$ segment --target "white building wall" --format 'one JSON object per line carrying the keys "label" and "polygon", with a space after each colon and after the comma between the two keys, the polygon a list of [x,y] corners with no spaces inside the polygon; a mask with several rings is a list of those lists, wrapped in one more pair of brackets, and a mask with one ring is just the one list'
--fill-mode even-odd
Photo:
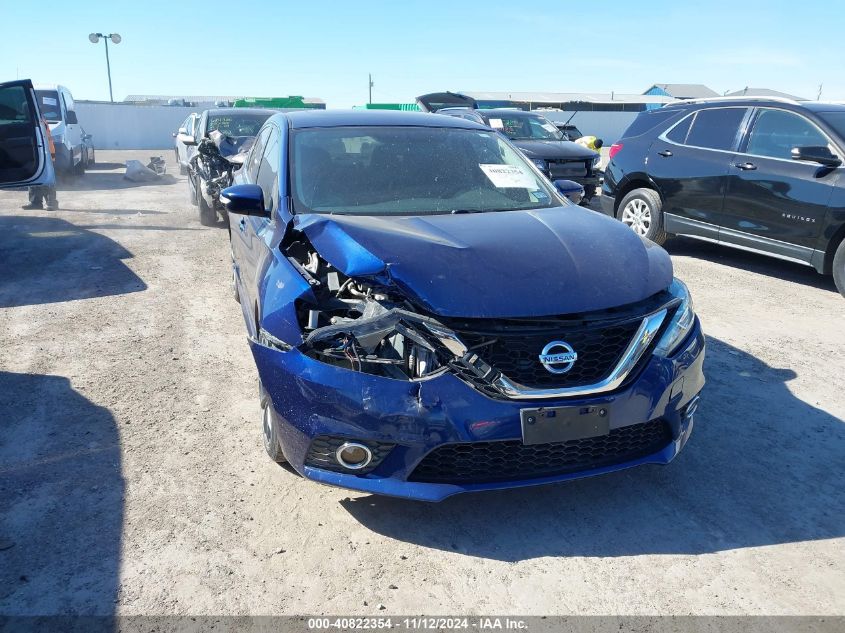
{"label": "white building wall", "polygon": [[[201,108],[174,106],[147,106],[127,104],[91,103],[76,101],[76,109],[79,121],[87,133],[91,134],[95,149],[149,149],[162,150],[172,148],[174,143],[172,135],[191,112],[201,111]],[[575,113],[571,121],[585,134],[599,136],[608,146],[620,138],[624,131],[637,116],[638,112],[610,111],[583,111]],[[567,121],[573,112],[543,111],[543,115],[554,121]]]}
{"label": "white building wall", "polygon": [[75,106],[79,122],[87,133],[91,134],[95,149],[169,149],[173,147],[174,141],[172,135],[189,114],[198,110],[197,108],[173,106],[146,106],[126,104],[90,103],[76,101]]}

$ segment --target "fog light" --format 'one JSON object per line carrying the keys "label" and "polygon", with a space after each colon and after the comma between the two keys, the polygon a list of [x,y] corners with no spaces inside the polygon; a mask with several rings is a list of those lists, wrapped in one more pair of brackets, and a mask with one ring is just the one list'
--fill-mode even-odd
{"label": "fog light", "polygon": [[372,461],[372,454],[369,448],[363,444],[348,442],[341,445],[336,451],[335,456],[338,462],[346,468],[354,470],[365,468]]}

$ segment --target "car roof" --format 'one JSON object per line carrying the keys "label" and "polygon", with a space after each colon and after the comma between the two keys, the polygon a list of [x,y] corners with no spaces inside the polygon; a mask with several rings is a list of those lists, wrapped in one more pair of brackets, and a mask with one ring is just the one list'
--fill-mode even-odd
{"label": "car roof", "polygon": [[542,112],[527,111],[516,108],[499,108],[495,109],[491,109],[475,110],[485,116],[495,115],[493,116],[524,115],[538,116],[543,117]]}
{"label": "car roof", "polygon": [[[845,105],[835,103],[812,101],[802,101],[784,98],[745,96],[736,96],[732,97],[722,97],[674,101],[667,104],[663,108],[677,108],[707,106],[776,106],[787,105],[816,112],[839,111],[845,111]],[[649,110],[653,112],[658,110]]]}
{"label": "car roof", "polygon": [[312,110],[287,112],[273,116],[274,120],[286,120],[292,129],[324,127],[373,126],[399,126],[422,127],[459,128],[479,129],[489,131],[487,127],[468,120],[428,113],[376,110]]}

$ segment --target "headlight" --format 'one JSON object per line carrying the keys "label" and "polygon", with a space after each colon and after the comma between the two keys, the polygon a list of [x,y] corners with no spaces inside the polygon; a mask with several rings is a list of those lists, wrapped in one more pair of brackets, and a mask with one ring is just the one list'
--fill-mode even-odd
{"label": "headlight", "polygon": [[601,155],[597,155],[597,156],[593,158],[592,164],[593,168],[598,168],[599,165],[601,161]]}
{"label": "headlight", "polygon": [[394,378],[419,378],[429,375],[443,365],[431,337],[438,341],[449,333],[440,331],[430,319],[401,309],[385,310],[376,306],[377,315],[355,319],[341,318],[337,323],[313,330],[305,339],[306,348],[320,360],[356,371]]}
{"label": "headlight", "polygon": [[533,163],[540,171],[545,173],[547,170],[547,163],[545,160],[541,159],[531,159]]}
{"label": "headlight", "polygon": [[672,295],[681,299],[681,303],[674,315],[666,331],[659,342],[655,350],[655,354],[666,357],[671,356],[686,338],[695,323],[695,316],[692,299],[686,285],[675,277],[668,290]]}

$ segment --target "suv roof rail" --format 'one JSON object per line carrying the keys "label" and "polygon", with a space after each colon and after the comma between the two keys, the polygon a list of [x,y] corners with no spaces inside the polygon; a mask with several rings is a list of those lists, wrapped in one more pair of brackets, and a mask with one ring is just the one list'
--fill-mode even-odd
{"label": "suv roof rail", "polygon": [[795,105],[800,105],[801,101],[784,97],[771,96],[738,95],[736,96],[724,96],[703,98],[691,99],[677,99],[666,103],[664,107],[686,104],[714,103],[740,101],[747,101],[758,102],[763,101],[787,103]]}

